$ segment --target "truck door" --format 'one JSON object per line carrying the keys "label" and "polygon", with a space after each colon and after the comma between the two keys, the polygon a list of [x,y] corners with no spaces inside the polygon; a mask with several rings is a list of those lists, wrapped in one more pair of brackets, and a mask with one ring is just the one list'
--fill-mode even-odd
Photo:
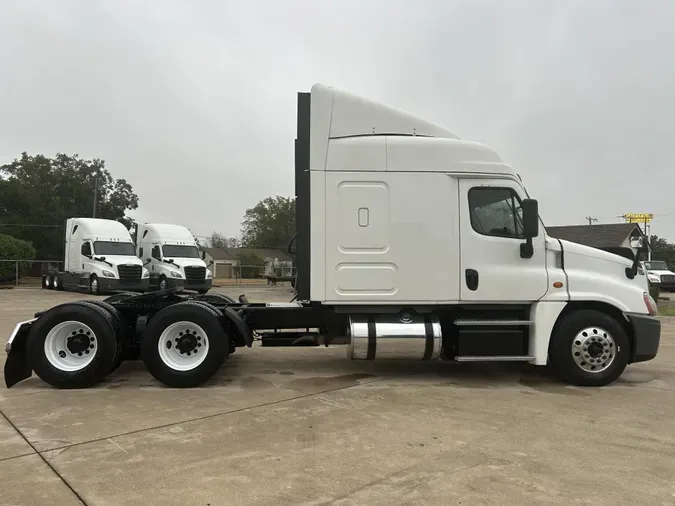
{"label": "truck door", "polygon": [[77,273],[88,273],[92,272],[92,264],[94,263],[93,258],[89,258],[93,255],[93,250],[89,241],[84,241],[81,243],[80,254],[80,265],[78,265]]}
{"label": "truck door", "polygon": [[533,239],[534,255],[530,258],[521,258],[521,245],[526,241],[523,237],[520,203],[526,196],[520,185],[514,181],[499,179],[459,179],[460,231],[460,299],[467,301],[496,302],[533,302],[544,296],[548,287],[548,276],[546,268],[545,237],[541,227],[539,236]]}

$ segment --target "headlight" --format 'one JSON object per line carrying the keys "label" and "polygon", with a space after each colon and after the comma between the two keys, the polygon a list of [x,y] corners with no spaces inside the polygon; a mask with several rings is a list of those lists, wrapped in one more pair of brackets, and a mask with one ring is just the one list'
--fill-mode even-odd
{"label": "headlight", "polygon": [[647,277],[649,282],[654,283],[660,283],[660,277],[653,274],[648,274]]}
{"label": "headlight", "polygon": [[171,271],[171,276],[175,278],[182,278],[182,274],[178,272],[175,271]]}
{"label": "headlight", "polygon": [[104,277],[108,277],[113,278],[115,277],[115,274],[113,272],[106,270],[102,270],[102,273]]}
{"label": "headlight", "polygon": [[212,273],[209,269],[206,269],[206,278],[208,279],[212,278],[213,274]]}
{"label": "headlight", "polygon": [[145,268],[143,268],[142,273],[142,278],[148,278],[150,273],[149,274],[149,270]]}

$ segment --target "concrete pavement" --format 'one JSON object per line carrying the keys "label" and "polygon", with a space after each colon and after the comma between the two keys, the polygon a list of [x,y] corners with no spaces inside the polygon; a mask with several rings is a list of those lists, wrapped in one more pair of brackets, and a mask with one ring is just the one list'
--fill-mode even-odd
{"label": "concrete pavement", "polygon": [[[435,363],[347,362],[344,348],[239,349],[206,387],[189,390],[171,390],[156,383],[138,361],[126,363],[98,387],[79,391],[57,391],[34,377],[8,390],[0,388],[0,505],[168,505],[325,504],[355,505],[428,504],[496,505],[553,504],[675,504],[675,345],[675,319],[666,319],[660,354],[650,363],[634,365],[613,386],[588,390],[554,383],[541,370],[525,365],[506,366]],[[29,289],[0,291],[0,336],[6,336],[16,320],[30,317],[34,311],[86,296]],[[288,288],[245,288],[250,300],[289,300]]]}

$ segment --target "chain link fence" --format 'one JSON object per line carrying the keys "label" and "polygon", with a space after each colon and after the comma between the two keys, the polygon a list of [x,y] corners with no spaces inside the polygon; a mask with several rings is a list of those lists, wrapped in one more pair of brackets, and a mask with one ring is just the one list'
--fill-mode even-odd
{"label": "chain link fence", "polygon": [[41,288],[41,283],[42,275],[51,270],[62,270],[63,266],[63,261],[51,260],[32,260],[14,259],[12,260],[0,260],[0,287],[30,287]]}
{"label": "chain link fence", "polygon": [[[230,265],[228,269],[224,269],[220,266],[215,270],[213,265],[208,267],[214,273],[213,282],[213,287],[248,285],[283,285],[294,286],[295,269],[289,266],[277,267],[254,265]],[[63,271],[63,261],[51,260],[34,260],[12,259],[10,260],[0,260],[0,288],[23,287],[42,288],[42,275],[50,271]]]}

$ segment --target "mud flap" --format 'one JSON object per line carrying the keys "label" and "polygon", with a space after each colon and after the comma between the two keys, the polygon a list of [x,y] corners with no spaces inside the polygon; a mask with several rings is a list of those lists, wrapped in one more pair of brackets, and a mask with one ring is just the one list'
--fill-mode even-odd
{"label": "mud flap", "polygon": [[22,324],[8,345],[9,349],[4,368],[4,375],[6,387],[10,388],[21,381],[32,376],[32,369],[28,362],[26,346],[27,338],[31,325],[27,324]]}

